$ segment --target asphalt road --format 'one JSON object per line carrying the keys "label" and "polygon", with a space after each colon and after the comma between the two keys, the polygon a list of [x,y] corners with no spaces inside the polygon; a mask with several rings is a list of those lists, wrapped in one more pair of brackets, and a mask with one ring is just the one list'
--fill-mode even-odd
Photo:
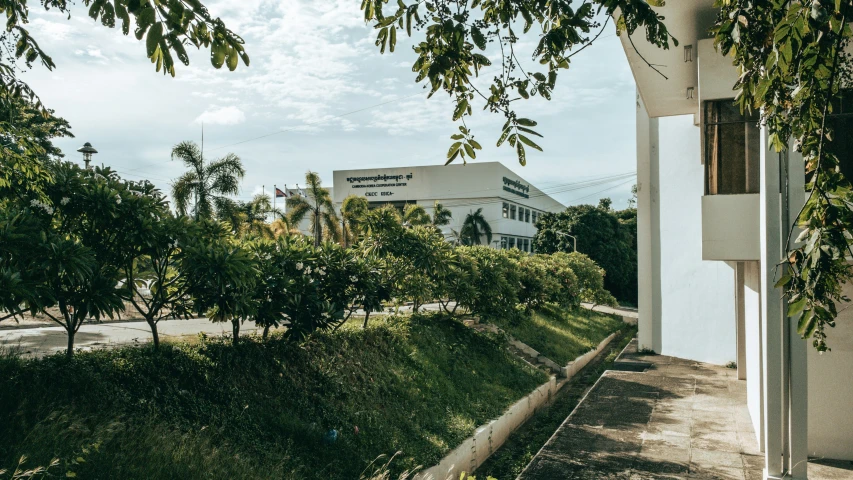
{"label": "asphalt road", "polygon": [[[123,345],[147,343],[151,341],[151,330],[145,321],[122,321],[121,322],[84,324],[77,333],[75,339],[75,349],[80,350],[88,350],[100,348],[110,348]],[[34,327],[0,329],[0,351],[9,350],[28,356],[42,356],[66,350],[67,338],[64,328],[57,326],[32,326]],[[161,342],[202,333],[212,336],[217,335],[231,335],[231,323],[213,323],[205,318],[197,318],[188,320],[163,320],[158,325]],[[254,333],[260,330],[253,322],[245,322],[241,327],[241,335]],[[422,309],[436,311],[440,309],[439,304],[427,304]],[[400,312],[411,312],[411,307],[400,307]],[[354,317],[363,316],[363,312],[356,312]]]}
{"label": "asphalt road", "polygon": [[[151,341],[151,332],[145,321],[124,321],[120,322],[95,324],[84,324],[77,333],[74,346],[79,350],[88,350],[100,348],[110,348],[122,345],[147,343]],[[0,329],[0,350],[11,350],[27,356],[42,356],[65,350],[67,342],[66,333],[62,327],[54,326],[37,326],[39,327]],[[204,318],[186,320],[164,320],[159,323],[160,338],[165,341],[204,333],[208,335],[231,335],[231,323],[213,323]],[[637,312],[618,308],[596,306],[593,310],[636,318]],[[241,334],[250,334],[260,331],[252,322],[245,322],[241,328]],[[441,310],[438,303],[424,305],[421,310],[436,311]],[[411,307],[400,307],[401,312],[406,313],[411,311]],[[355,312],[354,317],[363,316],[363,312]],[[592,305],[583,305],[588,309]]]}

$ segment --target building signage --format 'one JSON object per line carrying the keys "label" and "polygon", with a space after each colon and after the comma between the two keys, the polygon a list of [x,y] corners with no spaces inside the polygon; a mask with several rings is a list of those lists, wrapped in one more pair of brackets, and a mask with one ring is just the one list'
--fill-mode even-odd
{"label": "building signage", "polygon": [[508,177],[503,177],[503,190],[520,196],[524,198],[529,198],[530,186],[522,183],[516,180],[509,179]]}
{"label": "building signage", "polygon": [[[413,174],[411,173],[405,175],[391,175],[383,174],[371,176],[351,177],[346,178],[347,182],[351,184],[351,188],[365,188],[388,187],[403,187],[407,186],[407,181],[413,179]],[[383,192],[383,195],[391,193]],[[363,182],[373,182],[371,183],[361,183]],[[376,183],[378,182],[385,182],[383,183]]]}

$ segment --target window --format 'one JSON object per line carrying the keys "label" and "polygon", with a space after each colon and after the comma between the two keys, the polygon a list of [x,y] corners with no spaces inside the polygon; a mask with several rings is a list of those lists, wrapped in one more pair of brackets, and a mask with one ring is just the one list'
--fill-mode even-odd
{"label": "window", "polygon": [[529,252],[529,239],[525,238],[523,241],[523,245],[524,245],[523,249],[525,252]]}
{"label": "window", "polygon": [[510,219],[516,220],[516,207],[515,205],[511,205],[510,208]]}
{"label": "window", "polygon": [[505,202],[503,203],[502,212],[503,218],[508,218],[509,216],[509,204]]}
{"label": "window", "polygon": [[508,248],[515,248],[515,238],[513,237],[509,237],[508,240]]}
{"label": "window", "polygon": [[531,211],[530,209],[526,209],[525,214],[525,222],[530,223],[531,217]]}
{"label": "window", "polygon": [[731,99],[704,102],[704,136],[705,188],[706,195],[759,193],[760,130],[757,124],[759,119],[756,111],[745,117]]}
{"label": "window", "polygon": [[505,250],[506,249],[507,249],[508,240],[507,237],[502,237],[501,240],[501,246],[500,248]]}
{"label": "window", "polygon": [[842,98],[838,104],[833,105],[833,112],[829,119],[829,124],[832,129],[833,135],[833,140],[827,144],[827,150],[838,157],[841,172],[849,182],[853,182],[853,135],[850,134],[853,132],[853,88],[843,92]]}
{"label": "window", "polygon": [[532,223],[536,223],[538,219],[538,212],[534,211],[532,213]]}

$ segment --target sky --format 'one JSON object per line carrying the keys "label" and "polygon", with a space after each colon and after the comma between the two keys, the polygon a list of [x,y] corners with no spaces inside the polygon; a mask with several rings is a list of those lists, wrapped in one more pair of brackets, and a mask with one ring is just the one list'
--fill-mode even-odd
{"label": "sky", "polygon": [[[450,99],[438,92],[430,100],[410,69],[417,55],[412,51],[413,40],[399,34],[395,53],[380,54],[374,43],[376,31],[364,23],[359,0],[206,0],[210,12],[243,37],[252,63],[231,72],[212,68],[207,50],[191,51],[191,66],[176,65],[176,78],[157,73],[145,54],[144,43],[94,22],[78,4],[69,17],[33,8],[28,29],[57,65],[53,72],[38,66],[21,74],[48,107],[69,121],[76,138],[56,141],[68,160],[83,162],[77,149],[88,141],[99,151],[93,163],[109,165],[130,180],[149,179],[165,192],[185,168],[180,162],[170,160],[171,147],[184,140],[201,141],[203,123],[205,156],[209,159],[233,153],[242,158],[247,173],[238,199],[246,200],[274,186],[303,184],[306,170],[317,171],[330,187],[333,170],[443,164],[455,130]],[[584,189],[571,189],[573,183],[635,171],[635,86],[622,49],[611,23],[596,43],[573,58],[571,69],[562,71],[551,101],[542,99],[514,102],[520,115],[539,121],[541,153],[528,149],[527,167],[519,165],[513,148],[495,146],[504,118],[476,108],[468,124],[483,147],[475,161],[498,161],[566,205],[598,202],[599,197],[611,197],[615,208],[626,207],[633,180],[620,180]],[[532,32],[516,49],[530,70],[537,66],[529,57],[536,39]],[[475,84],[486,87],[499,67],[498,63],[482,71]]]}

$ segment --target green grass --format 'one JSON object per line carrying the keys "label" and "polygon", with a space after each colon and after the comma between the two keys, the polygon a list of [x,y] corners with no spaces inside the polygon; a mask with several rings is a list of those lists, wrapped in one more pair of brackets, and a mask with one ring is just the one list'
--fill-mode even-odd
{"label": "green grass", "polygon": [[581,308],[569,310],[552,305],[547,305],[539,311],[534,311],[528,319],[511,322],[496,322],[502,329],[515,338],[531,347],[560,365],[564,365],[595,347],[610,334],[624,328],[625,324],[615,316],[596,312]]}
{"label": "green grass", "polygon": [[[319,479],[356,478],[377,456],[402,451],[392,464],[399,471],[419,465],[431,466],[483,423],[501,414],[507,407],[545,381],[547,377],[510,354],[500,341],[475,332],[453,320],[438,316],[417,316],[409,318],[372,319],[367,331],[347,325],[335,334],[321,334],[299,345],[275,337],[266,343],[252,337],[234,349],[227,340],[210,339],[195,343],[165,344],[157,354],[147,346],[77,354],[71,362],[59,355],[35,361],[6,356],[0,359],[0,469],[14,467],[22,453],[30,457],[26,466],[45,465],[54,457],[61,458],[60,474],[72,469],[79,478],[103,479],[196,478],[298,478]],[[330,428],[340,431],[337,442],[327,445],[322,437]]]}
{"label": "green grass", "polygon": [[590,364],[561,389],[551,405],[538,413],[508,439],[506,443],[475,472],[478,477],[491,476],[500,479],[515,479],[571,413],[582,398],[586,391],[613,363],[618,355],[636,334],[636,327],[629,327],[624,330],[618,342],[614,341],[610,344],[609,351],[602,359]]}

